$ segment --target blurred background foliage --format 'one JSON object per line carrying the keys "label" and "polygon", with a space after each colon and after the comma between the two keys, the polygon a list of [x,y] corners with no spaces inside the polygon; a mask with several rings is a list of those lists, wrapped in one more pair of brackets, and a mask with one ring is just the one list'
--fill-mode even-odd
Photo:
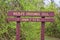
{"label": "blurred background foliage", "polygon": [[[6,18],[8,17],[7,14],[9,10],[14,10],[18,11],[19,10],[32,11],[54,11],[55,15],[55,16],[54,19],[55,17],[55,22],[52,23],[48,22],[46,24],[45,31],[45,35],[49,36],[54,37],[60,38],[60,17],[59,10],[57,9],[60,9],[60,8],[57,8],[55,6],[54,2],[50,2],[52,3],[48,6],[44,7],[44,5],[43,0],[0,0],[0,40],[15,40],[16,38],[16,34],[15,36],[16,32],[15,29],[16,31],[16,22],[11,22],[7,23]],[[40,31],[41,28],[40,25],[41,27],[40,22],[21,22],[21,40],[40,40],[40,35],[41,31],[40,33],[41,29]]]}

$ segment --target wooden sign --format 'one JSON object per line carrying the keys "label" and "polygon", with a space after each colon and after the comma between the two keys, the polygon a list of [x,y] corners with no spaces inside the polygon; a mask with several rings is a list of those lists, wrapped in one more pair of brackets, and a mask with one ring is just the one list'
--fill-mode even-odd
{"label": "wooden sign", "polygon": [[54,16],[54,12],[42,12],[30,11],[9,11],[8,14],[8,16]]}
{"label": "wooden sign", "polygon": [[[45,36],[44,38],[45,26],[45,22],[53,22],[54,20],[54,18],[44,18],[47,17],[54,17],[54,12],[46,12],[34,11],[9,11],[8,14],[8,16],[15,16],[15,18],[7,18],[7,21],[16,21],[17,22],[16,27],[16,40],[21,40],[20,35],[20,22],[41,22],[41,40],[44,40]],[[33,16],[42,17],[40,18],[21,18],[21,16]]]}
{"label": "wooden sign", "polygon": [[27,22],[53,22],[55,20],[52,18],[9,18],[6,20],[11,21],[16,21]]}

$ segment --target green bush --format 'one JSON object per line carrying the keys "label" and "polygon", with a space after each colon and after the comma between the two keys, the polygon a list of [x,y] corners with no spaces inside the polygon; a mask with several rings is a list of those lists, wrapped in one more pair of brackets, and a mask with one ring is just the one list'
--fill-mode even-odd
{"label": "green bush", "polygon": [[50,23],[48,27],[46,27],[46,31],[45,31],[48,36],[50,36],[60,38],[60,18],[57,14],[55,17],[55,21],[51,23]]}

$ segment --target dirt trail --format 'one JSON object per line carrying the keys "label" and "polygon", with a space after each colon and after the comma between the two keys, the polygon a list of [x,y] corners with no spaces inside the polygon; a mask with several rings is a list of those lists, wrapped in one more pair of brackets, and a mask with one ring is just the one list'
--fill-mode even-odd
{"label": "dirt trail", "polygon": [[60,40],[59,38],[56,38],[47,36],[46,35],[45,40]]}

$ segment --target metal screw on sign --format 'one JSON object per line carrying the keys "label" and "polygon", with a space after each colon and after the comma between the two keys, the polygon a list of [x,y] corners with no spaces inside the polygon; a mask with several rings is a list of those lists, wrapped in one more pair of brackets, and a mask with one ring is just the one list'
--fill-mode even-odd
{"label": "metal screw on sign", "polygon": [[[21,39],[20,36],[20,22],[41,22],[41,40],[44,40],[44,34],[45,26],[45,22],[53,22],[55,20],[52,18],[44,18],[47,17],[53,17],[54,16],[54,12],[45,12],[33,11],[9,11],[8,14],[8,16],[16,16],[16,18],[7,18],[8,21],[16,21],[17,22],[16,27],[16,40],[20,40]],[[33,16],[42,17],[40,18],[21,18],[21,16]]]}

